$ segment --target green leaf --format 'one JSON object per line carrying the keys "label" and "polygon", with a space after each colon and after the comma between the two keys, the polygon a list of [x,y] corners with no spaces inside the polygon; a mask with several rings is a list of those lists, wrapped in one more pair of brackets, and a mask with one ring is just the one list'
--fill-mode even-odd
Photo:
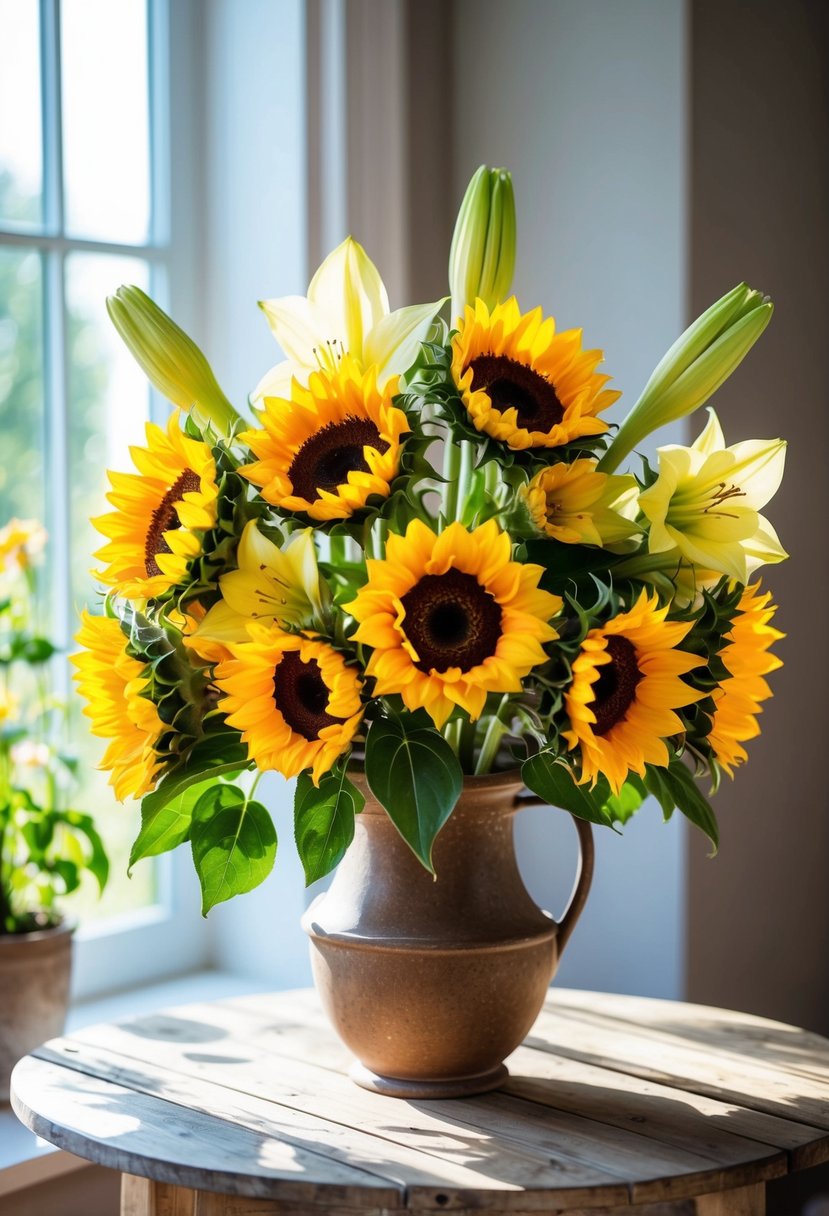
{"label": "green leaf", "polygon": [[661,775],[665,770],[651,766],[646,766],[646,774],[645,783],[648,790],[659,802],[663,815],[663,821],[668,823],[676,807],[676,802],[667,784],[663,780]]}
{"label": "green leaf", "polygon": [[553,807],[559,807],[580,818],[596,824],[613,828],[613,820],[605,805],[604,793],[598,785],[594,792],[586,785],[576,785],[571,768],[562,760],[556,759],[551,753],[542,751],[526,760],[522,767],[521,774],[526,786]]}
{"label": "green leaf", "polygon": [[31,664],[40,664],[46,662],[57,652],[57,648],[47,639],[42,637],[27,638],[21,649],[20,658]]}
{"label": "green leaf", "polygon": [[246,800],[245,794],[235,786],[217,785],[203,793],[194,807],[190,836],[194,863],[202,889],[202,914],[206,915],[216,904],[257,887],[273,869],[278,839],[269,813],[261,803]]}
{"label": "green leaf", "polygon": [[75,864],[70,861],[60,859],[56,859],[50,867],[52,871],[60,877],[63,883],[63,890],[62,894],[69,894],[77,889],[80,884],[80,876],[78,868]]}
{"label": "green leaf", "polygon": [[719,842],[719,834],[716,816],[708,801],[700,791],[689,769],[678,757],[674,756],[667,768],[648,766],[646,782],[649,790],[656,795],[665,810],[666,804],[671,803],[708,837],[713,847],[712,856],[717,854]]}
{"label": "green leaf", "polygon": [[603,808],[614,822],[625,824],[641,806],[648,793],[647,789],[644,783],[636,774],[630,773],[627,778],[618,795],[609,794],[603,803]]}
{"label": "green leaf", "polygon": [[131,849],[127,872],[141,859],[170,851],[189,839],[193,809],[203,793],[216,784],[215,770],[208,778],[181,788],[166,801],[159,803],[155,795],[145,796],[141,808],[141,829]]}
{"label": "green leaf", "polygon": [[353,839],[355,815],[362,810],[365,800],[359,790],[348,780],[344,768],[338,766],[321,778],[319,787],[315,787],[308,773],[300,774],[297,783],[294,808],[296,845],[303,865],[307,885],[328,874],[339,862]]}
{"label": "green leaf", "polygon": [[188,753],[184,761],[165,776],[155,791],[147,795],[142,802],[142,813],[153,814],[190,786],[204,782],[208,775],[212,777],[236,775],[250,766],[246,747],[242,742],[237,732],[224,731],[203,737]]}
{"label": "green leaf", "polygon": [[84,860],[85,867],[96,880],[101,894],[109,878],[109,862],[103,841],[95,827],[92,816],[82,812],[69,810],[55,813],[57,820],[65,824],[76,834],[82,835],[88,843],[89,851]]}
{"label": "green leaf", "polygon": [[367,782],[371,791],[385,809],[403,838],[427,870],[433,873],[432,850],[435,838],[456,805],[463,783],[462,769],[449,745],[422,714],[375,719],[367,735],[365,765]]}

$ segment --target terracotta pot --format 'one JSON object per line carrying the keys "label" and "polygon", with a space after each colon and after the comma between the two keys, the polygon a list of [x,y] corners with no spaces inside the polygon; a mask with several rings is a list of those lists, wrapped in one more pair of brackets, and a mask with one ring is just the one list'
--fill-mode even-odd
{"label": "terracotta pot", "polygon": [[23,934],[0,935],[0,1086],[0,1102],[8,1101],[10,1074],[16,1062],[39,1044],[62,1033],[68,1006],[74,925],[65,923],[56,927]]}
{"label": "terracotta pot", "polygon": [[574,819],[581,844],[581,864],[569,906],[559,925],[532,901],[518,872],[513,839],[513,815],[518,808],[541,801],[523,793],[518,771],[466,779],[459,803],[436,839],[433,856],[436,880],[420,865],[382,807],[371,797],[362,774],[351,775],[368,799],[357,820],[354,839],[329,888],[307,910],[302,923],[310,938],[314,977],[323,1005],[338,1034],[358,1058],[351,1077],[364,1087],[399,1097],[461,1096],[493,1089],[508,1075],[503,1060],[521,1043],[537,1017],[563,950],[584,905],[592,876],[593,848],[590,824]]}

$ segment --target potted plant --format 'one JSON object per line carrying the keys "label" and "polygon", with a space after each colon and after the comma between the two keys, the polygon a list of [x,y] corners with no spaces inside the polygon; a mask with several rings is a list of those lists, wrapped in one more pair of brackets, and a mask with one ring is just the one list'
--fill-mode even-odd
{"label": "potted plant", "polygon": [[[203,911],[267,878],[276,856],[275,826],[253,789],[262,771],[296,777],[295,838],[309,883],[339,866],[330,889],[306,915],[318,985],[335,1026],[362,1062],[358,1082],[390,1093],[449,1095],[490,1089],[535,1017],[588,888],[593,823],[617,830],[651,794],[667,819],[677,809],[717,843],[717,821],[698,777],[716,783],[744,760],[775,667],[773,609],[754,572],[787,556],[763,511],[782,477],[785,443],[775,438],[728,445],[714,411],[691,446],[668,445],[624,473],[619,467],[653,431],[700,408],[747,355],[771,319],[772,303],[742,283],[716,302],[675,341],[617,431],[604,414],[620,395],[600,368],[602,353],[509,294],[515,254],[515,212],[509,174],[483,167],[473,177],[459,215],[450,255],[450,300],[391,310],[380,275],[362,247],[349,237],[323,261],[304,295],[264,301],[261,306],[286,358],[262,378],[245,420],[225,397],[200,349],[139,289],[124,287],[109,301],[110,317],[156,387],[177,407],[165,428],[151,425],[132,472],[111,474],[110,511],[98,519],[100,576],[109,591],[105,616],[84,616],[77,678],[97,731],[112,740],[106,761],[118,794],[143,799],[132,862],[188,842],[203,891]],[[526,895],[512,852],[511,814],[528,800],[523,790],[576,818],[584,858],[572,905],[559,926]]]}
{"label": "potted plant", "polygon": [[105,850],[89,814],[71,808],[75,763],[63,739],[66,705],[54,693],[50,672],[57,649],[42,629],[43,598],[39,593],[37,560],[46,542],[46,533],[37,522],[12,519],[0,531],[0,993],[0,1101],[8,1100],[10,1072],[18,1059],[37,1044],[62,1032],[69,997],[73,925],[60,911],[58,900],[79,887],[84,870],[92,872],[101,890],[107,880],[108,864]]}

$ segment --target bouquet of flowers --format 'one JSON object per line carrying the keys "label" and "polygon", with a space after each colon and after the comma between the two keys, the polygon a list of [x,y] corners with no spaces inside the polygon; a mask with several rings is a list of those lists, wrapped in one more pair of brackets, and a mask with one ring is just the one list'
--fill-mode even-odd
{"label": "bouquet of flowers", "polygon": [[102,892],[108,876],[108,859],[90,814],[72,808],[77,759],[62,746],[66,704],[55,693],[48,673],[57,648],[43,632],[43,602],[39,592],[37,563],[48,538],[38,521],[13,519],[0,528],[0,936],[34,932],[60,924],[59,900],[79,888],[85,870],[92,874]]}
{"label": "bouquet of flowers", "polygon": [[155,386],[176,406],[166,427],[147,426],[147,446],[133,449],[135,472],[111,474],[110,512],[94,522],[105,538],[98,577],[108,589],[102,614],[84,613],[76,675],[96,732],[112,740],[104,760],[117,796],[142,798],[142,819],[132,861],[190,842],[205,909],[262,881],[273,865],[277,840],[269,812],[253,795],[257,776],[268,769],[296,779],[294,834],[309,883],[334,868],[351,841],[364,798],[349,776],[357,768],[423,866],[432,868],[432,844],[456,804],[465,775],[519,767],[526,785],[544,800],[600,825],[622,825],[651,793],[667,818],[678,808],[717,844],[717,823],[699,778],[712,788],[744,760],[775,667],[773,605],[754,577],[758,567],[787,556],[762,510],[780,484],[786,445],[779,439],[727,443],[714,410],[691,446],[668,445],[621,473],[622,462],[657,428],[697,411],[735,369],[771,320],[772,303],[742,283],[700,316],[667,352],[618,430],[603,415],[619,397],[579,330],[557,331],[555,320],[509,296],[515,258],[515,209],[509,174],[483,167],[473,176],[459,214],[450,253],[450,299],[391,310],[381,276],[359,244],[348,238],[325,259],[303,296],[266,300],[260,305],[286,357],[257,385],[244,420],[230,404],[196,345],[137,287],[122,288],[107,302],[113,322]]}

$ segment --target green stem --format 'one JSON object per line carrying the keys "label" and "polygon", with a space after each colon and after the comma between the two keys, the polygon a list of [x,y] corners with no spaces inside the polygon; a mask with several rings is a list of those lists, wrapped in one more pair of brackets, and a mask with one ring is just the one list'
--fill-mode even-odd
{"label": "green stem", "polygon": [[458,478],[458,491],[457,518],[463,522],[467,522],[466,517],[466,508],[472,486],[473,471],[472,466],[472,446],[468,441],[459,445],[461,450],[460,463]]}
{"label": "green stem", "polygon": [[676,571],[681,559],[677,552],[664,552],[653,554],[643,551],[618,564],[614,569],[614,574],[631,577],[646,573],[662,571],[668,574]]}
{"label": "green stem", "polygon": [[507,732],[508,728],[501,720],[500,716],[508,704],[509,698],[506,694],[502,698],[497,710],[491,717],[486,730],[477,763],[475,767],[475,775],[481,775],[489,772],[498,750],[502,738]]}
{"label": "green stem", "polygon": [[346,561],[346,537],[341,534],[329,536],[329,556],[330,564],[335,567],[341,566]]}
{"label": "green stem", "polygon": [[453,522],[457,516],[460,466],[461,462],[461,445],[457,442],[453,433],[449,430],[444,441],[444,452],[443,475],[446,480],[442,487],[444,515],[447,523]]}
{"label": "green stem", "polygon": [[459,756],[460,748],[460,736],[461,724],[460,720],[456,719],[445,724],[441,732],[444,738],[449,744],[456,756]]}

